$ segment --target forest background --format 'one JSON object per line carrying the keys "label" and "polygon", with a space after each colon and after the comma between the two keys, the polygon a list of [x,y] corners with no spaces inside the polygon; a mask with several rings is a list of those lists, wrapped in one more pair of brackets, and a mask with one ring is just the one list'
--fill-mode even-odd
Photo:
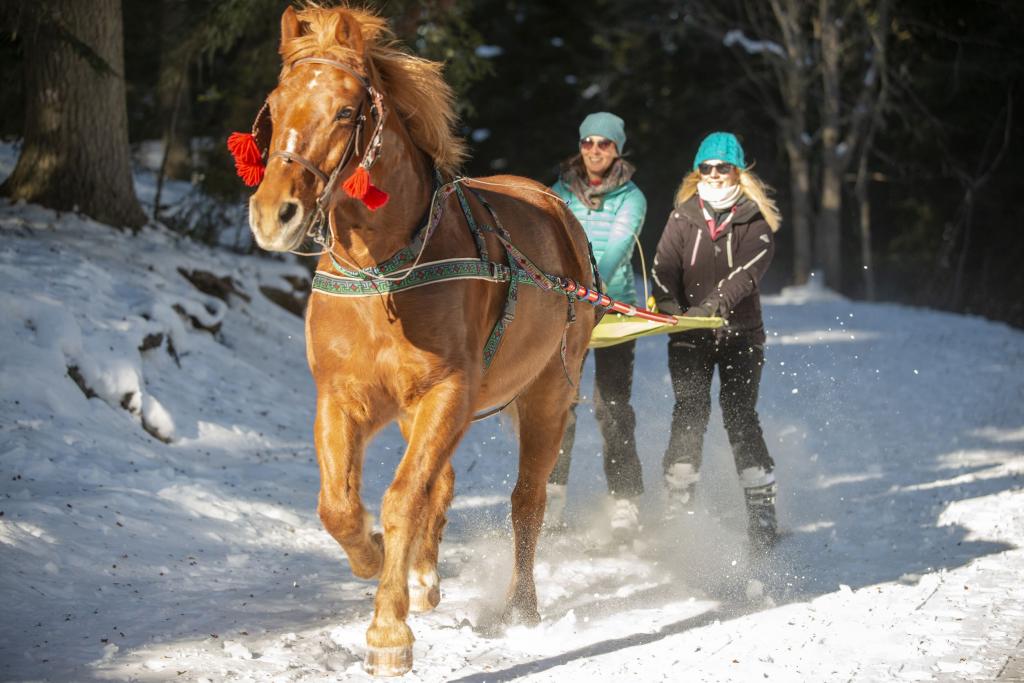
{"label": "forest background", "polygon": [[[775,188],[785,222],[765,290],[806,282],[816,272],[834,289],[854,298],[894,301],[980,315],[1024,327],[1024,203],[1024,158],[1019,81],[1024,70],[1024,3],[1017,0],[635,0],[631,1],[391,0],[366,4],[391,19],[397,37],[415,53],[447,63],[446,76],[457,91],[463,130],[473,152],[463,171],[472,177],[506,172],[554,182],[559,162],[575,152],[578,122],[590,111],[611,110],[627,121],[626,155],[638,168],[635,180],[648,197],[649,211],[641,243],[650,259],[679,184],[703,135],[718,129],[737,132],[757,173]],[[279,73],[278,39],[283,0],[17,0],[0,8],[0,136],[22,141],[22,158],[0,193],[131,227],[155,219],[201,240],[243,250],[254,249],[243,228],[247,190],[236,177],[223,142],[232,130],[247,130]],[[139,206],[132,190],[114,192],[103,184],[130,177],[123,165],[147,162],[165,177],[192,180],[197,190],[187,206]],[[84,160],[70,157],[96,139],[108,144]]]}

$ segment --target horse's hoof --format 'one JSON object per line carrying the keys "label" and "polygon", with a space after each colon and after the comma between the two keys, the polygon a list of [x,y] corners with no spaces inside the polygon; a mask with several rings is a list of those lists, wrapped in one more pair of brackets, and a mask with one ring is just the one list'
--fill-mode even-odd
{"label": "horse's hoof", "polygon": [[384,677],[391,676],[399,676],[411,671],[413,660],[412,646],[399,646],[395,647],[368,647],[363,669],[372,675]]}
{"label": "horse's hoof", "polygon": [[439,604],[441,597],[439,587],[435,585],[431,586],[411,585],[409,588],[409,608],[411,612],[418,613],[422,613],[431,611]]}

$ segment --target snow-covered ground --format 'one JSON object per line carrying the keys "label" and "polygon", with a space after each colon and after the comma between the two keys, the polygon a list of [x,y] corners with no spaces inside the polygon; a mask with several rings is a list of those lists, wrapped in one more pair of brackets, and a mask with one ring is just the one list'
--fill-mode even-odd
{"label": "snow-covered ground", "polygon": [[[458,490],[442,550],[442,604],[431,614],[410,617],[416,639],[413,681],[595,680],[786,681],[984,680],[1020,676],[1024,612],[1024,333],[986,320],[891,305],[854,303],[811,285],[767,298],[768,358],[759,406],[780,482],[779,516],[788,533],[770,560],[752,561],[746,552],[741,496],[717,408],[709,430],[700,500],[707,509],[690,530],[664,524],[659,467],[671,408],[663,337],[639,340],[634,399],[647,492],[641,502],[645,533],[631,549],[607,546],[599,437],[588,404],[582,406],[569,494],[572,534],[543,538],[536,571],[543,623],[495,634],[491,628],[511,568],[507,507],[516,465],[510,428],[496,418],[474,425],[454,456]],[[211,251],[163,230],[145,229],[135,236],[70,214],[0,202],[0,678],[5,680],[270,681],[358,680],[375,584],[354,578],[340,549],[321,527],[315,512],[318,477],[311,437],[314,389],[305,364],[302,320],[267,300],[260,287],[287,290],[304,269],[295,263]],[[366,460],[366,498],[375,513],[402,450],[401,436],[391,427],[372,444]],[[198,291],[179,271],[221,277],[227,300]]]}

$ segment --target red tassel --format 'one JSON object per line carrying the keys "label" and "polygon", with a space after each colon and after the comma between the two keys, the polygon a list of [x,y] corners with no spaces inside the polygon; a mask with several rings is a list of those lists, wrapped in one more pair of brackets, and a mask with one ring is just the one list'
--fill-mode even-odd
{"label": "red tassel", "polygon": [[371,184],[367,188],[366,194],[362,199],[365,206],[372,211],[375,211],[386,204],[389,199],[389,194]]}
{"label": "red tassel", "polygon": [[343,188],[348,195],[353,198],[360,199],[364,198],[370,185],[369,174],[363,166],[358,166],[354,172],[343,182]]}
{"label": "red tassel", "polygon": [[351,176],[344,182],[342,187],[349,196],[360,200],[369,210],[374,211],[388,203],[389,195],[372,184],[368,171],[362,166],[358,166]]}
{"label": "red tassel", "polygon": [[262,181],[265,169],[260,152],[254,137],[251,133],[234,132],[230,135],[227,141],[227,146],[235,161],[236,171],[246,185],[250,187],[256,186]]}

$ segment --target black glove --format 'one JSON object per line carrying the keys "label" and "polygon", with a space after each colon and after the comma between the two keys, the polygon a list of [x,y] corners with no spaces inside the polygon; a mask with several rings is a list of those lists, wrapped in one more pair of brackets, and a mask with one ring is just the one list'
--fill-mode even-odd
{"label": "black glove", "polygon": [[710,307],[705,303],[688,308],[683,315],[686,317],[712,317],[714,314]]}
{"label": "black glove", "polygon": [[656,303],[658,312],[666,314],[679,316],[683,315],[683,309],[673,297],[665,297],[663,298],[656,298]]}
{"label": "black glove", "polygon": [[708,297],[698,305],[691,307],[685,312],[684,316],[689,317],[713,317],[717,315],[719,307],[719,300],[717,296],[713,295]]}

